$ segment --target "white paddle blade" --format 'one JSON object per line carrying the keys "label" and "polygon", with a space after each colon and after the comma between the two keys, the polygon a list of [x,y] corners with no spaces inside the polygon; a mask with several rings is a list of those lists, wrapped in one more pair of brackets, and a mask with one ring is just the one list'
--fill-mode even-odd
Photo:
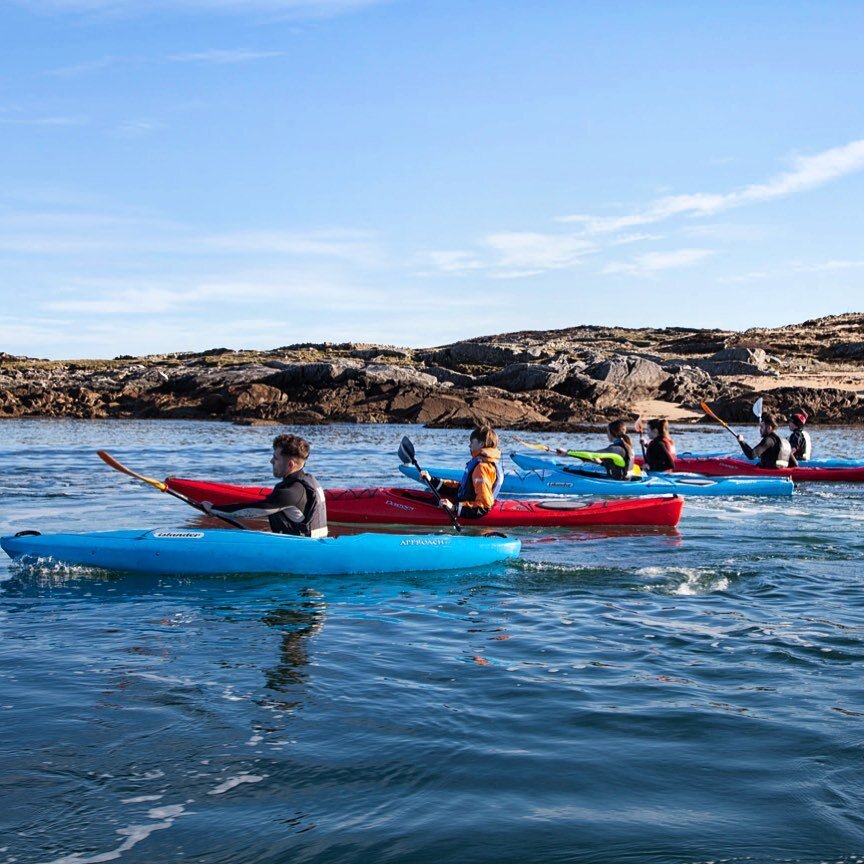
{"label": "white paddle blade", "polygon": [[752,409],[753,413],[757,418],[761,420],[762,415],[763,411],[763,399],[761,396],[753,405]]}

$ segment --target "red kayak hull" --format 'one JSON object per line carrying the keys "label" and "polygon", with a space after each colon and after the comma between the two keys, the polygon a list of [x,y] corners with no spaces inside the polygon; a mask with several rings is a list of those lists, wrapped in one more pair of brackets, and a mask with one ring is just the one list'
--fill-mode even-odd
{"label": "red kayak hull", "polygon": [[[582,503],[533,500],[499,500],[481,520],[465,520],[466,524],[474,524],[485,527],[525,527],[634,526],[675,527],[679,522],[683,506],[683,498],[671,495],[659,497],[594,501]],[[446,526],[451,524],[449,518],[437,505],[431,492],[397,488],[369,488],[365,489],[325,489],[329,522],[340,524],[377,524],[381,525]],[[198,502],[207,501],[215,505],[259,501],[272,490],[265,487],[251,487],[178,478],[169,478],[165,481],[170,489]]]}
{"label": "red kayak hull", "polygon": [[846,482],[853,483],[864,482],[864,467],[842,468],[809,467],[803,466],[792,468],[762,468],[744,460],[721,458],[690,458],[684,457],[675,459],[676,472],[686,472],[712,476],[760,476],[789,477],[796,482]]}

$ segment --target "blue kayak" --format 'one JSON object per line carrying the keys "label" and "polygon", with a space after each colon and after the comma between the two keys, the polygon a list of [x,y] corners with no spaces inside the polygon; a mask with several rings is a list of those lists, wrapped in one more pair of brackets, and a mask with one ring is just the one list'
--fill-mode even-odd
{"label": "blue kayak", "polygon": [[369,533],[317,539],[253,531],[164,529],[147,531],[123,530],[77,534],[40,534],[28,532],[0,538],[0,545],[10,557],[32,564],[43,558],[74,565],[127,571],[174,575],[214,575],[232,573],[286,573],[302,575],[326,575],[463,569],[488,565],[519,556],[521,541],[500,536],[459,536],[439,534],[411,535]]}
{"label": "blue kayak", "polygon": [[[517,459],[517,464],[529,470],[505,474],[501,494],[520,495],[554,494],[561,495],[623,496],[652,496],[670,493],[689,496],[787,496],[793,494],[794,486],[793,481],[783,478],[708,478],[697,475],[659,475],[627,481],[617,481],[595,472],[585,473],[573,473],[572,469],[558,468],[552,460],[539,457],[540,468],[533,468]],[[462,480],[462,469],[427,468],[431,475],[443,479]],[[417,469],[412,466],[402,465],[400,471],[412,479],[419,481]]]}

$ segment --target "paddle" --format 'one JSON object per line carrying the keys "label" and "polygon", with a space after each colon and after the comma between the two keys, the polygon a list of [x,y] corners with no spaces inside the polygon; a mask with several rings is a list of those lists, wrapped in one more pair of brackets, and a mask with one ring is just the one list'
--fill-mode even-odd
{"label": "paddle", "polygon": [[639,415],[634,423],[634,430],[640,437],[640,447],[643,459],[643,464],[646,459],[646,450],[642,434],[644,428],[641,415]]}
{"label": "paddle", "polygon": [[763,403],[763,398],[761,397],[753,404],[752,409],[753,413],[758,419],[761,423]]}
{"label": "paddle", "polygon": [[620,455],[612,453],[581,451],[571,451],[558,448],[552,448],[545,445],[528,442],[511,435],[512,440],[525,446],[559,455],[578,459],[582,461],[597,462],[608,461],[618,467],[624,467],[626,463],[624,459]]}
{"label": "paddle", "polygon": [[167,493],[204,513],[218,518],[239,529],[247,530],[247,526],[225,515],[214,512],[209,512],[199,503],[169,488],[164,482],[138,474],[125,466],[105,451],[98,449],[97,454],[107,465],[120,472],[153,486],[163,492]]}
{"label": "paddle", "polygon": [[[421,477],[440,503],[443,499],[436,488],[428,481],[422,477],[422,470],[415,457],[415,449],[413,444],[407,436],[404,435],[398,449],[398,455],[403,464],[410,463],[420,472]],[[447,511],[454,528],[461,533],[462,527],[455,515],[449,508],[441,507]]]}
{"label": "paddle", "polygon": [[701,402],[700,406],[704,413],[718,422],[734,436],[737,441],[738,436],[731,427],[716,415],[708,406],[705,402]]}
{"label": "paddle", "polygon": [[528,442],[511,435],[512,440],[518,443],[530,448],[552,453],[558,453],[558,450],[542,444]]}

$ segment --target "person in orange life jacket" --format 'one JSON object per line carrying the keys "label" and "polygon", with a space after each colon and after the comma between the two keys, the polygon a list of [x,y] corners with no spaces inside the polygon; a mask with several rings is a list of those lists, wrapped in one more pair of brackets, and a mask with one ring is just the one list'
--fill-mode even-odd
{"label": "person in orange life jacket", "polygon": [[803,428],[809,417],[803,410],[790,416],[788,420],[788,427],[791,433],[788,439],[794,457],[799,463],[810,460],[812,453],[812,445],[811,438],[808,432]]}
{"label": "person in orange life jacket", "polygon": [[[619,419],[607,424],[607,437],[610,443],[606,448],[594,452],[599,454],[608,453],[620,456],[624,461],[624,466],[615,465],[610,461],[600,458],[583,460],[603,465],[609,477],[613,479],[624,480],[630,479],[634,472],[635,460],[632,442],[627,433],[627,420]],[[574,451],[559,449],[555,451],[560,455],[571,455]]]}
{"label": "person in orange life jacket", "polygon": [[644,451],[644,467],[650,473],[660,473],[674,471],[676,452],[674,443],[669,435],[669,428],[667,419],[653,419],[648,421],[648,433],[647,438],[644,434],[640,436]]}
{"label": "person in orange life jacket", "polygon": [[433,477],[425,470],[421,472],[421,477],[443,494],[440,506],[450,510],[463,519],[483,518],[492,507],[503,484],[503,470],[501,466],[501,452],[498,448],[498,436],[491,426],[483,425],[472,430],[469,441],[471,459],[467,462],[461,483],[451,480],[443,480]]}
{"label": "person in orange life jacket", "polygon": [[266,498],[253,503],[245,502],[215,506],[211,502],[203,501],[202,506],[208,514],[229,513],[243,517],[256,517],[267,516],[272,532],[315,538],[327,537],[327,516],[324,492],[314,476],[305,472],[304,468],[311,449],[309,444],[304,438],[284,433],[273,440],[273,454],[270,460],[274,477],[280,480]]}
{"label": "person in orange life jacket", "polygon": [[759,459],[759,467],[766,468],[779,468],[794,467],[798,464],[788,440],[780,438],[776,431],[778,425],[771,414],[763,414],[760,419],[759,430],[762,437],[760,443],[755,447],[750,447],[741,435],[736,436],[745,456],[749,459]]}

